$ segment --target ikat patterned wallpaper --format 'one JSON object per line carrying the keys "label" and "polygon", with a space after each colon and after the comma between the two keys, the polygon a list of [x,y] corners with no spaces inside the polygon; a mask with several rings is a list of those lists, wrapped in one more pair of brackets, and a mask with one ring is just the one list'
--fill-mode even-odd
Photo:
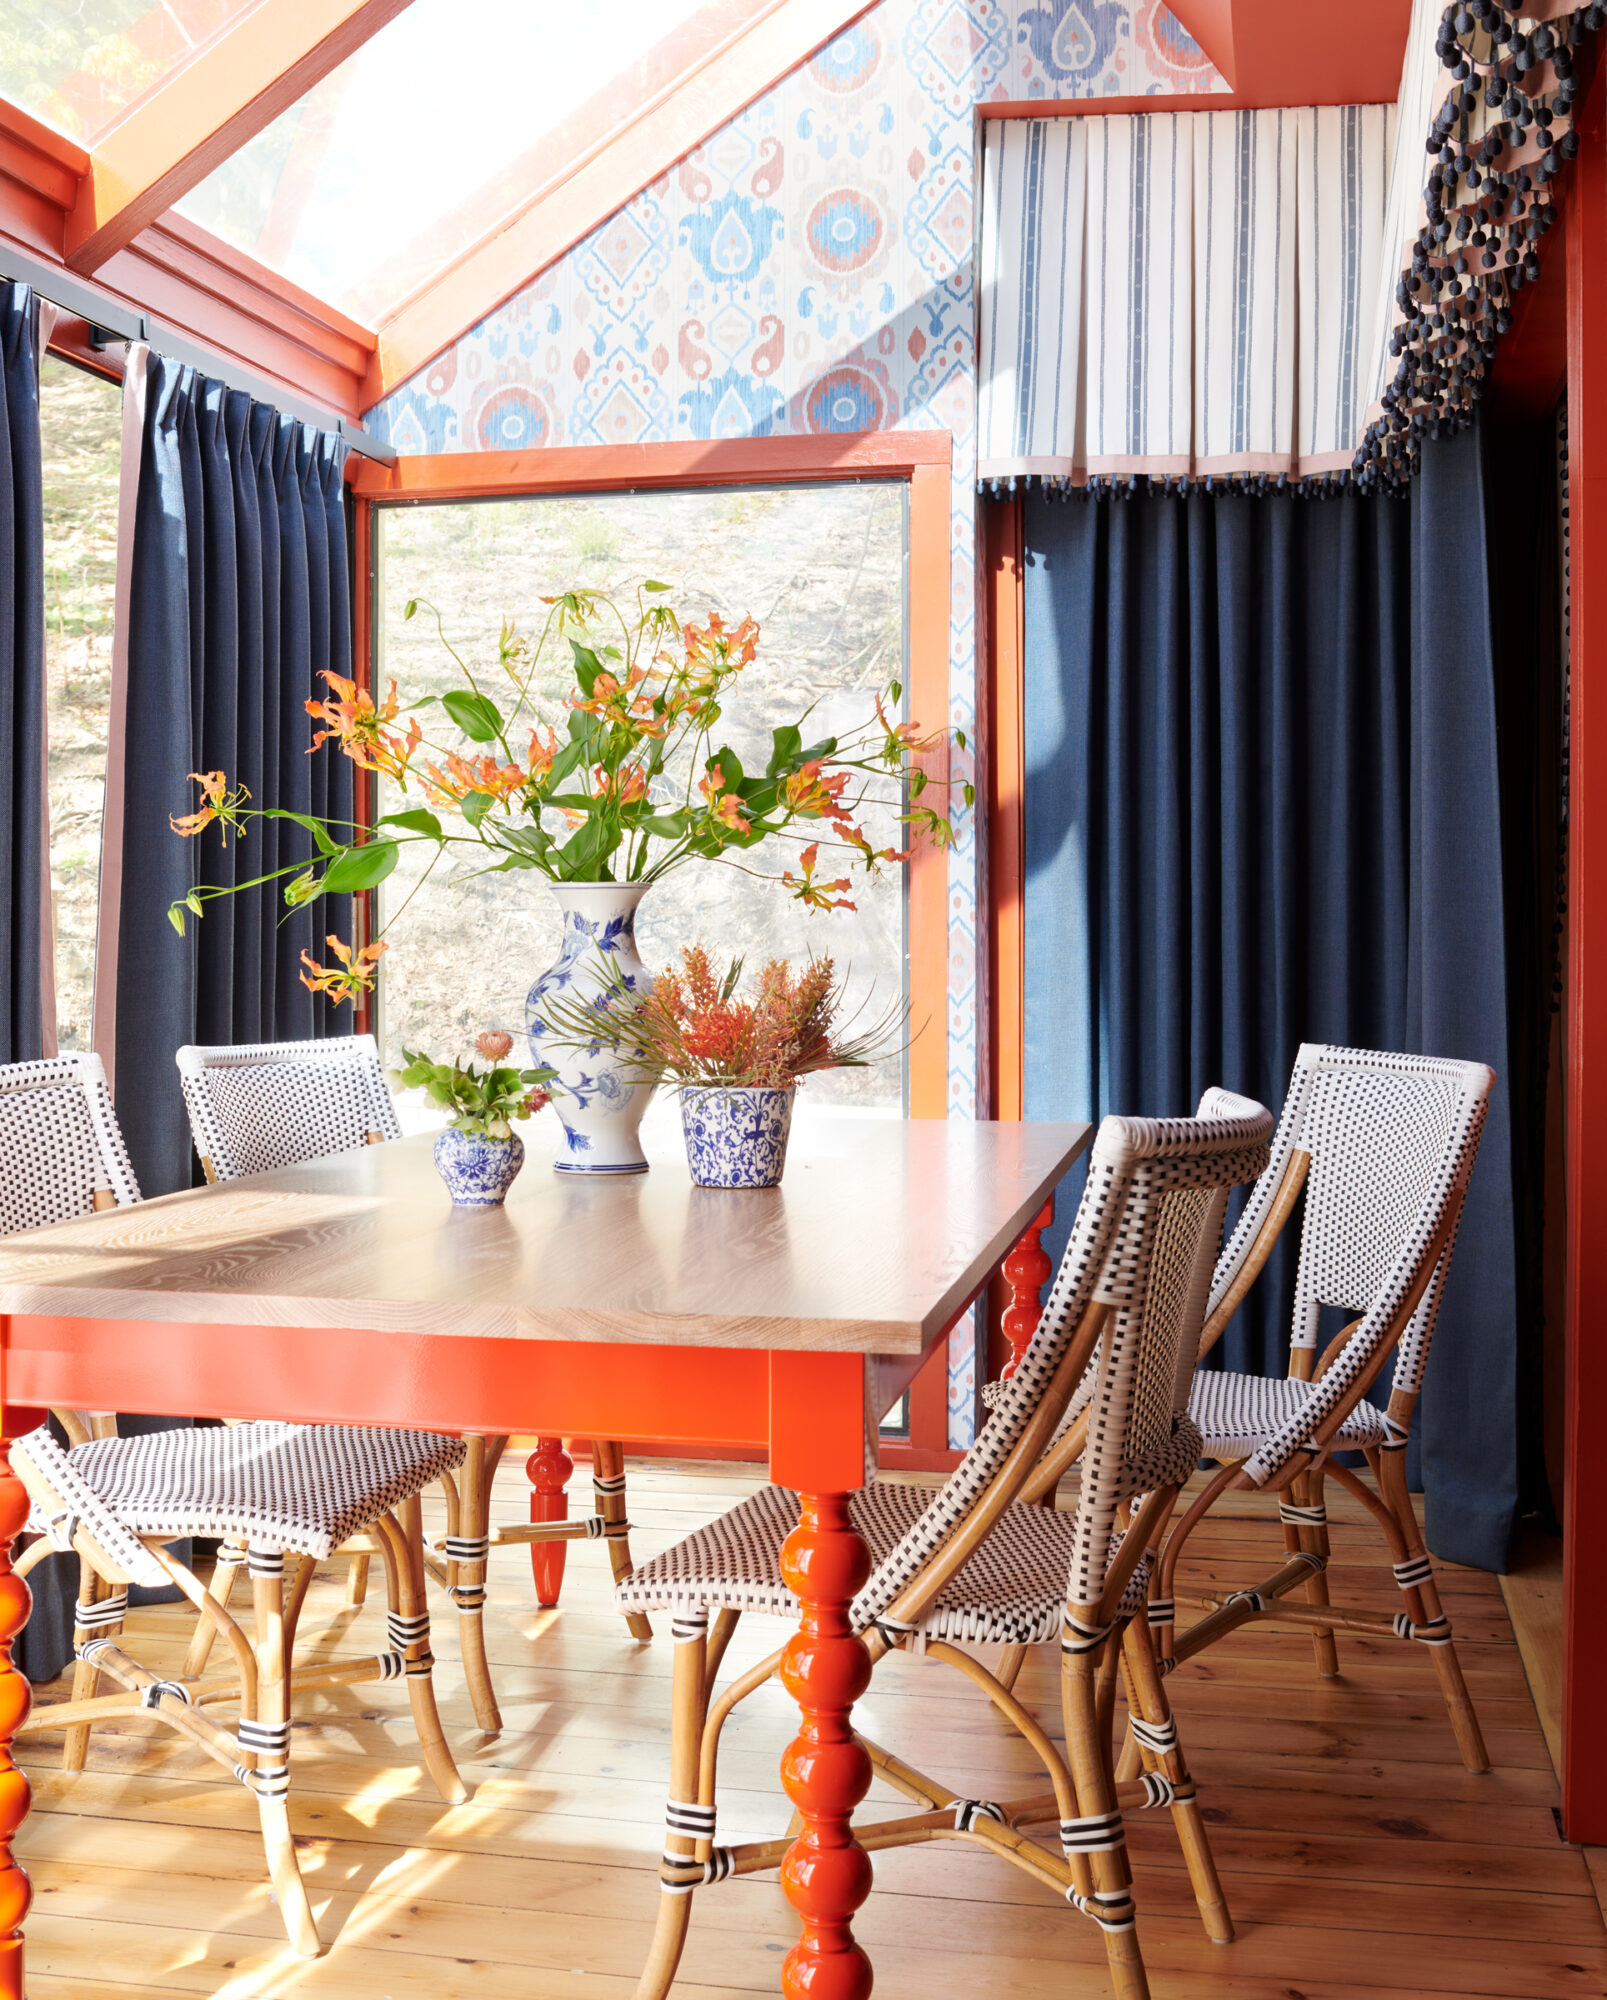
{"label": "ikat patterned wallpaper", "polygon": [[[1225,90],[1222,78],[1160,0],[884,0],[367,415],[367,424],[405,453],[599,445],[776,434],[940,427],[954,435],[949,719],[974,733],[977,671],[973,248],[974,108],[995,101]],[[949,1113],[974,1116],[979,1099],[982,865],[973,821],[962,821],[949,872]],[[959,1337],[951,1343],[951,1444],[969,1443],[975,1399],[974,1357]]]}

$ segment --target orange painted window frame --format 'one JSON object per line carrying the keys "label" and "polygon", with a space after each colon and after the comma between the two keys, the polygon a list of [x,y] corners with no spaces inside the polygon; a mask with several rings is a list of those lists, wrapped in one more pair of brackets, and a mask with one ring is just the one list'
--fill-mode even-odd
{"label": "orange painted window frame", "polygon": [[[374,587],[372,510],[377,506],[547,494],[879,478],[903,479],[908,489],[908,695],[911,714],[925,722],[948,715],[952,439],[947,431],[918,431],[496,452],[449,453],[400,457],[393,467],[360,460],[354,470],[356,573],[355,652],[363,672],[372,660]],[[946,1112],[947,1038],[946,856],[927,845],[909,863],[906,941],[914,1038],[909,1055],[909,1104],[913,1118],[943,1118]],[[946,775],[946,758],[928,765],[934,776]]]}

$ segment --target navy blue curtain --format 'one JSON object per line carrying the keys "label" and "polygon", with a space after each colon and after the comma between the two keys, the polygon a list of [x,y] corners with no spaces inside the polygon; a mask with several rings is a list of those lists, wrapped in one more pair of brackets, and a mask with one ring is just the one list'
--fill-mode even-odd
{"label": "navy blue curtain", "polygon": [[278,884],[214,902],[181,940],[168,923],[168,907],[197,883],[243,881],[312,854],[311,837],[289,821],[254,824],[245,840],[223,842],[216,827],[189,841],[172,834],[168,820],[198,803],[189,773],[221,769],[258,804],[352,817],[352,765],[336,753],[308,754],[313,728],[304,704],[327,693],[322,672],[353,672],[343,442],[155,354],[151,355],[132,553],[122,877],[117,976],[115,1085],[118,1115],[144,1192],[149,1196],[192,1184],[193,1152],[173,1058],[180,1044],[307,1039],[350,1031],[350,1009],[339,1010],[300,983],[302,949],[327,962],[326,932],[351,942],[350,897],[287,912]]}
{"label": "navy blue curtain", "polygon": [[0,281],[0,575],[0,1063],[36,1059],[44,1052],[41,992],[44,694],[43,514],[38,375],[36,356],[37,303],[27,286]]}
{"label": "navy blue curtain", "polygon": [[[1479,435],[1430,443],[1409,497],[1176,496],[1026,501],[1026,1115],[1090,1120],[1108,1111],[1184,1115],[1213,1082],[1280,1106],[1296,1047],[1305,1039],[1507,1063],[1500,796]],[[1514,1230],[1505,1081],[1494,1094],[1416,1426],[1430,1546],[1442,1557],[1494,1569],[1503,1566],[1517,1501]],[[1293,1248],[1287,1242],[1222,1344],[1226,1367],[1284,1372]]]}

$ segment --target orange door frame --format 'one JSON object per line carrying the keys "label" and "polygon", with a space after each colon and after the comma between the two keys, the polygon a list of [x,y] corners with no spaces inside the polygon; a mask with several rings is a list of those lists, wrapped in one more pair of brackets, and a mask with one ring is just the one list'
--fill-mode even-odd
{"label": "orange door frame", "polygon": [[[567,447],[523,452],[474,452],[403,456],[391,467],[362,459],[352,467],[358,585],[354,635],[360,672],[368,672],[373,655],[373,508],[528,495],[876,478],[900,479],[908,485],[908,686],[911,713],[923,720],[948,714],[952,439],[946,431],[913,431],[638,445],[618,448]],[[943,852],[925,847],[909,863],[908,933],[909,985],[917,1034],[909,1053],[910,1113],[915,1118],[941,1118],[946,1114],[947,1016],[946,866]],[[943,1342],[910,1386],[910,1436],[883,1445],[883,1464],[901,1469],[948,1470],[959,1460],[947,1445],[947,1342]],[[665,1449],[681,1457],[689,1449],[683,1441]]]}
{"label": "orange door frame", "polygon": [[1607,1403],[1607,1152],[1600,1141],[1607,1128],[1607,803],[1593,786],[1594,764],[1607,758],[1596,737],[1607,739],[1607,128],[1600,75],[1576,128],[1581,140],[1567,216],[1570,631],[1569,1043],[1567,1073],[1567,1352],[1564,1523],[1565,1670],[1562,1754],[1564,1837],[1572,1842],[1607,1845],[1607,1718],[1599,1699],[1601,1663],[1607,1648],[1607,1465],[1599,1434]]}

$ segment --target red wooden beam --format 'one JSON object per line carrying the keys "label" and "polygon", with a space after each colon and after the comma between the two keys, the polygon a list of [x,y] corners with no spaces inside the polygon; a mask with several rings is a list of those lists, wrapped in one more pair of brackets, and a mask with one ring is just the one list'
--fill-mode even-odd
{"label": "red wooden beam", "polygon": [[402,11],[408,0],[261,0],[138,103],[98,141],[68,216],[64,248],[67,264],[84,274],[96,269]]}
{"label": "red wooden beam", "polygon": [[1412,0],[1348,0],[1341,17],[1320,6],[1291,6],[1288,0],[1170,0],[1171,11],[1209,56],[1243,106],[1253,108],[1394,101],[1398,96]]}
{"label": "red wooden beam", "polygon": [[1575,128],[1580,138],[1567,219],[1569,445],[1570,449],[1570,790],[1567,1120],[1567,1355],[1564,1525],[1565,1669],[1562,1757],[1564,1834],[1573,1843],[1607,1844],[1607,1709],[1600,1700],[1601,1662],[1607,1655],[1607,1464],[1601,1433],[1607,1418],[1607,1071],[1607,783],[1595,785],[1596,765],[1607,771],[1607,141],[1600,74]]}

